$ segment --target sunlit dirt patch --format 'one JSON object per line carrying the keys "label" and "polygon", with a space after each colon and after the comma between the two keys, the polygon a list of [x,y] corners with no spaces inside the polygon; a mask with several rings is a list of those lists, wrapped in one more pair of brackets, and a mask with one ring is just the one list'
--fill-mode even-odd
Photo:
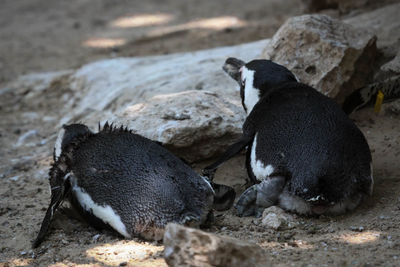
{"label": "sunlit dirt patch", "polygon": [[211,30],[215,31],[219,31],[230,28],[238,28],[245,27],[248,23],[236,17],[230,16],[223,16],[219,17],[204,19],[200,19],[192,21],[182,24],[170,26],[165,26],[159,27],[151,31],[147,35],[147,37],[153,37],[167,35],[179,32],[183,32],[188,31],[195,29]]}
{"label": "sunlit dirt patch", "polygon": [[84,46],[94,48],[109,48],[122,46],[126,44],[126,40],[121,38],[93,38],[86,40],[83,44]]}
{"label": "sunlit dirt patch", "polygon": [[313,249],[315,246],[304,240],[295,240],[288,242],[284,243],[278,242],[265,242],[259,243],[260,246],[265,249],[274,249],[272,250],[281,249],[295,249],[293,248],[300,249]]}
{"label": "sunlit dirt patch", "polygon": [[91,263],[89,264],[78,264],[73,262],[67,261],[63,261],[65,262],[61,262],[48,265],[50,267],[68,267],[72,266],[77,267],[99,267],[104,265],[102,264]]}
{"label": "sunlit dirt patch", "polygon": [[122,17],[115,20],[110,23],[111,27],[126,28],[143,27],[148,26],[152,26],[165,24],[169,22],[174,18],[172,15],[168,14],[140,14],[142,15],[137,15]]}
{"label": "sunlit dirt patch", "polygon": [[376,231],[367,231],[363,232],[347,232],[339,235],[338,238],[340,240],[350,244],[361,244],[373,242],[378,240],[380,236],[380,233]]}
{"label": "sunlit dirt patch", "polygon": [[[8,261],[8,262],[8,266],[31,266],[33,260],[31,259],[17,258],[15,258]],[[0,266],[2,266],[4,265],[1,265],[3,263],[1,263],[0,262]],[[7,266],[7,265],[5,265],[3,266]]]}
{"label": "sunlit dirt patch", "polygon": [[128,263],[129,265],[148,266],[167,266],[162,256],[163,246],[159,246],[148,243],[140,243],[130,240],[123,240],[112,244],[105,244],[97,246],[86,251],[86,255],[92,258],[97,261],[107,265],[117,266],[124,262]]}

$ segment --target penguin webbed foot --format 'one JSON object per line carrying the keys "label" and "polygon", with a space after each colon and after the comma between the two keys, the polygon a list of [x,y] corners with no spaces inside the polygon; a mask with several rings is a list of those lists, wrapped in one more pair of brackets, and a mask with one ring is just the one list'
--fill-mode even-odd
{"label": "penguin webbed foot", "polygon": [[239,199],[235,205],[236,212],[239,217],[244,217],[251,216],[255,214],[256,207],[257,189],[256,185],[253,185],[245,190],[239,198]]}
{"label": "penguin webbed foot", "polygon": [[284,187],[285,183],[285,178],[282,176],[276,176],[272,177],[268,177],[261,182],[250,187],[243,192],[235,206],[238,216],[253,216],[260,217],[265,209],[275,204],[277,201]]}
{"label": "penguin webbed foot", "polygon": [[218,211],[224,211],[230,209],[232,206],[236,196],[236,194],[235,190],[231,187],[226,185],[220,184],[218,184],[211,182],[211,186],[212,186],[215,193],[214,195],[213,208],[214,209]]}

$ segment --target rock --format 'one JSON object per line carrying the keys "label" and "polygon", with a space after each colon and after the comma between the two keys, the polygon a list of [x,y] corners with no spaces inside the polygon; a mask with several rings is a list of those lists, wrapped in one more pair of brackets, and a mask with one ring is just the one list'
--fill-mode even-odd
{"label": "rock", "polygon": [[300,81],[315,88],[324,94],[334,98],[341,103],[345,97],[358,88],[364,86],[369,79],[372,71],[372,63],[375,57],[376,49],[376,37],[372,34],[365,30],[355,28],[338,20],[333,19],[325,15],[304,15],[289,19],[277,32],[272,39],[271,42],[264,51],[263,56],[285,66],[289,69],[298,77]]}
{"label": "rock", "polygon": [[399,17],[400,9],[400,2],[395,4],[389,5],[363,14],[346,19],[344,22],[353,26],[361,29],[365,29],[374,33],[377,37],[377,47],[381,52],[385,53],[385,57],[394,57],[398,51],[398,49],[400,46],[400,21]]}
{"label": "rock", "polygon": [[334,9],[338,8],[338,0],[302,0],[303,4],[304,4],[307,11],[312,12],[316,12],[325,9]]}
{"label": "rock", "polygon": [[20,145],[24,145],[29,141],[30,141],[38,136],[38,131],[34,129],[33,129],[26,132],[19,137],[16,144],[13,146],[18,147],[22,146]]}
{"label": "rock", "polygon": [[261,227],[262,226],[276,230],[289,229],[293,228],[298,224],[291,215],[287,214],[284,210],[280,208],[275,206],[271,206],[271,207],[265,209],[262,215],[261,223]]}
{"label": "rock", "polygon": [[164,236],[164,258],[169,266],[269,266],[270,263],[264,250],[256,244],[249,243],[228,237],[220,236],[195,229],[190,228],[175,224],[168,224]]}
{"label": "rock", "polygon": [[237,86],[235,82],[222,72],[222,66],[227,57],[234,55],[241,56],[245,59],[249,60],[260,56],[263,47],[268,44],[269,40],[255,42],[236,46],[218,48],[194,52],[180,53],[162,56],[157,56],[130,58],[120,58],[103,60],[86,65],[77,70],[70,78],[69,88],[75,93],[69,104],[65,106],[66,116],[62,119],[60,124],[78,120],[87,123],[94,113],[104,118],[129,106],[139,103],[143,103],[152,97],[161,94],[163,95],[190,90],[209,91],[216,92],[225,97],[237,98],[236,94]]}
{"label": "rock", "polygon": [[225,99],[219,94],[203,91],[196,90],[170,94],[158,95],[151,98],[146,102],[129,106],[110,120],[119,125],[124,125],[135,132],[148,138],[154,140],[161,142],[169,149],[187,160],[191,162],[210,157],[225,150],[235,139],[239,138],[242,132],[242,125],[245,115],[238,96],[236,100]]}
{"label": "rock", "polygon": [[383,65],[382,64],[381,71],[384,72],[388,72],[394,74],[400,74],[400,49],[397,53],[397,54],[394,59]]}
{"label": "rock", "polygon": [[354,9],[359,8],[365,6],[368,2],[368,0],[302,0],[305,5],[307,10],[313,12],[314,12],[325,9],[339,9],[341,13],[346,13]]}
{"label": "rock", "polygon": [[[58,112],[50,114],[58,124],[54,126],[54,131],[58,131],[63,124],[78,122],[88,125],[93,129],[101,122],[127,122],[134,131],[164,143],[172,149],[179,148],[185,158],[192,159],[208,158],[225,148],[239,132],[239,127],[244,120],[237,83],[223,73],[222,66],[228,56],[235,56],[248,60],[261,57],[262,50],[269,42],[269,39],[251,43],[228,47],[223,47],[200,51],[159,56],[107,59],[85,65],[74,71],[65,71],[54,73],[37,74],[22,78],[8,85],[4,92],[11,91],[21,85],[21,95],[24,105],[52,104]],[[176,93],[193,90],[197,92],[190,95],[173,95]],[[140,119],[128,110],[141,110],[140,116],[146,116]],[[198,102],[207,101],[199,105],[194,105],[189,101],[191,97]],[[151,108],[156,108],[161,114],[151,113]],[[29,98],[22,93],[29,89]],[[156,122],[144,121],[149,118],[158,120]],[[193,140],[187,140],[190,133],[194,136]],[[201,146],[205,146],[202,150],[194,150]],[[184,107],[189,113],[179,109]],[[172,125],[177,125],[178,129],[173,129]],[[53,96],[50,104],[49,95]],[[194,146],[190,149],[186,149],[190,145]],[[176,109],[170,105],[177,105]],[[200,118],[199,111],[204,118]],[[215,100],[217,104],[211,103]]]}

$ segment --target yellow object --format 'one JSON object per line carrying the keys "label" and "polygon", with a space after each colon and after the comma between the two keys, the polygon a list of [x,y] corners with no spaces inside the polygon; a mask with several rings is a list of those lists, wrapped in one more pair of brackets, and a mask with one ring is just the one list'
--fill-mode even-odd
{"label": "yellow object", "polygon": [[384,97],[383,91],[379,90],[377,95],[375,104],[374,109],[375,113],[379,113],[381,109],[382,104]]}

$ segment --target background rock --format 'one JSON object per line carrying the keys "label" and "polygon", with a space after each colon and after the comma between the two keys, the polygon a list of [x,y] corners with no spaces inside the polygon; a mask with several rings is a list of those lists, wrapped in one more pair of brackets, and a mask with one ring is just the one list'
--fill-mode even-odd
{"label": "background rock", "polygon": [[388,72],[391,74],[395,75],[396,74],[400,74],[400,49],[397,54],[394,59],[393,59],[387,63],[383,65],[382,64],[381,71],[385,73]]}
{"label": "background rock", "polygon": [[223,95],[206,91],[183,91],[185,92],[157,95],[151,98],[146,102],[133,105],[127,107],[121,112],[111,119],[114,122],[127,126],[135,132],[140,134],[150,139],[160,141],[172,151],[189,161],[194,161],[203,159],[212,156],[216,153],[221,152],[235,140],[240,137],[245,114],[241,106],[239,97],[235,100],[230,98],[226,99]]}
{"label": "background rock", "polygon": [[342,102],[346,96],[356,89],[364,86],[369,79],[372,69],[372,63],[375,57],[376,49],[376,38],[372,34],[365,30],[357,29],[338,20],[333,19],[325,15],[305,15],[289,19],[276,33],[269,44],[264,51],[263,56],[285,66],[295,74],[301,82],[312,86],[324,94],[334,98],[339,102]]}
{"label": "background rock", "polygon": [[164,257],[169,266],[257,266],[269,266],[270,264],[265,252],[257,245],[245,242],[240,240],[208,233],[203,231],[182,226],[175,224],[168,224],[164,236]]}
{"label": "background rock", "polygon": [[375,10],[358,15],[344,20],[344,22],[358,28],[367,30],[373,32],[377,37],[377,46],[378,50],[383,53],[386,58],[393,58],[396,54],[400,46],[400,21],[399,17],[400,11],[400,2],[395,4],[389,5]]}

